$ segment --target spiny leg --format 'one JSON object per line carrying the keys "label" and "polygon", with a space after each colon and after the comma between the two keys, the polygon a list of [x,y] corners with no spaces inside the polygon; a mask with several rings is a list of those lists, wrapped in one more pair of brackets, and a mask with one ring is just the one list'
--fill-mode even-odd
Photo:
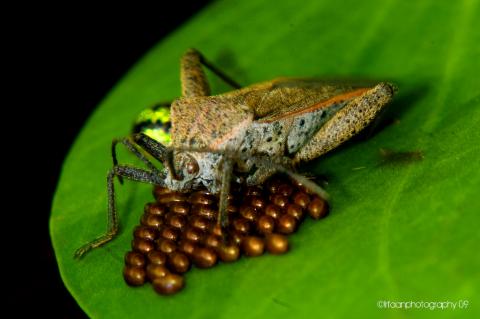
{"label": "spiny leg", "polygon": [[[153,163],[152,163],[135,147],[129,139],[130,138],[122,138],[120,139],[114,139],[112,142],[111,150],[112,154],[113,165],[114,167],[118,165],[118,163],[116,151],[116,145],[119,143],[123,144],[126,148],[138,158],[152,171],[158,174],[161,174],[159,170],[155,167]],[[122,176],[118,175],[118,179],[121,184],[123,184],[123,180]]]}
{"label": "spiny leg", "polygon": [[226,228],[228,225],[228,217],[227,212],[228,200],[228,196],[230,193],[230,188],[232,176],[233,164],[231,159],[227,158],[223,161],[222,174],[221,186],[219,204],[219,209],[217,221],[217,224],[221,225],[222,228]]}
{"label": "spiny leg", "polygon": [[189,49],[183,56],[181,60],[181,76],[182,96],[187,97],[206,96],[210,95],[210,88],[205,74],[201,66],[202,64],[209,69],[223,80],[234,88],[240,88],[240,85],[233,80],[205,59],[201,53],[194,49]]}
{"label": "spiny leg", "polygon": [[83,257],[88,252],[93,249],[103,245],[113,239],[117,235],[119,227],[118,216],[115,201],[114,178],[116,176],[121,176],[134,181],[143,182],[161,186],[163,183],[162,178],[153,172],[122,165],[118,165],[109,171],[107,178],[108,208],[107,232],[81,247],[75,252],[74,257],[78,259]]}

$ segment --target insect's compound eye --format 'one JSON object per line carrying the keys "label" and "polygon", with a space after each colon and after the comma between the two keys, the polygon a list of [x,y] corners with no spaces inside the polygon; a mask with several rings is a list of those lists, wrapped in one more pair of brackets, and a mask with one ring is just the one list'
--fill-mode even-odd
{"label": "insect's compound eye", "polygon": [[190,157],[190,159],[186,164],[186,169],[187,173],[191,175],[195,175],[197,174],[199,170],[199,166],[196,160],[192,157]]}

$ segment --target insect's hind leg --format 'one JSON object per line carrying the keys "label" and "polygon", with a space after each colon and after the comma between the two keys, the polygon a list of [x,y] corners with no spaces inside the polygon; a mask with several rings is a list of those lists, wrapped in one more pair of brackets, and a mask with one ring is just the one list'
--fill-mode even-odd
{"label": "insect's hind leg", "polygon": [[247,184],[254,185],[262,184],[263,182],[276,173],[281,173],[285,174],[294,180],[300,183],[310,190],[326,200],[329,198],[328,193],[321,187],[304,176],[295,172],[294,172],[292,164],[290,159],[284,157],[270,158],[263,156],[252,156],[253,160],[259,167],[255,173],[247,178]]}
{"label": "insect's hind leg", "polygon": [[190,49],[182,56],[181,63],[181,76],[182,96],[187,97],[206,96],[210,95],[210,88],[205,74],[201,66],[202,64],[228,84],[234,88],[240,88],[240,85],[233,80],[203,57],[201,53],[194,49]]}
{"label": "insect's hind leg", "polygon": [[83,257],[88,252],[93,249],[103,245],[112,240],[117,235],[119,228],[118,215],[115,202],[114,177],[117,176],[121,176],[131,180],[158,185],[162,185],[163,181],[158,175],[153,172],[127,166],[119,165],[109,171],[107,178],[108,208],[108,217],[107,230],[104,234],[100,236],[76,250],[74,257],[78,259]]}

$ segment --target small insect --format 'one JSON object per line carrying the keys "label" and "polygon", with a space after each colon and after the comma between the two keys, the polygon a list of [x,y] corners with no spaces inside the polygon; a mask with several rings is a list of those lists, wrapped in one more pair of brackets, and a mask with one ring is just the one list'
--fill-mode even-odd
{"label": "small insect", "polygon": [[[328,196],[321,187],[294,171],[299,163],[312,160],[333,149],[353,136],[370,123],[395,94],[392,84],[383,82],[373,86],[365,87],[307,79],[281,78],[241,88],[238,84],[210,63],[196,50],[190,49],[181,58],[181,77],[182,97],[171,103],[171,140],[158,138],[147,132],[112,141],[113,167],[107,175],[108,207],[108,229],[106,233],[78,249],[74,256],[81,257],[87,252],[112,240],[118,232],[118,219],[114,191],[114,178],[118,177],[121,184],[126,179],[162,186],[178,191],[188,191],[204,186],[212,193],[219,194],[218,223],[223,227],[229,225],[226,210],[231,180],[244,181],[249,185],[258,185],[277,172],[282,172],[324,198]],[[236,90],[222,94],[210,96],[210,90],[202,65],[206,67]],[[115,148],[118,143],[122,144],[145,164],[147,169],[118,164]],[[163,164],[163,168],[159,169],[146,157],[145,152]]]}

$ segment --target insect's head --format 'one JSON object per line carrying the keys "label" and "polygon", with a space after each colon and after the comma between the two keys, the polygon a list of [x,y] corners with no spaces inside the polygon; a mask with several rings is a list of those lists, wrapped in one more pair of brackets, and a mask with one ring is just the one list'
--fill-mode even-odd
{"label": "insect's head", "polygon": [[217,169],[220,156],[221,155],[207,152],[198,152],[182,150],[173,150],[173,157],[170,165],[166,165],[166,177],[165,182],[168,187],[178,190],[188,190],[203,185],[213,191],[213,187],[217,184],[214,181],[217,176]]}

